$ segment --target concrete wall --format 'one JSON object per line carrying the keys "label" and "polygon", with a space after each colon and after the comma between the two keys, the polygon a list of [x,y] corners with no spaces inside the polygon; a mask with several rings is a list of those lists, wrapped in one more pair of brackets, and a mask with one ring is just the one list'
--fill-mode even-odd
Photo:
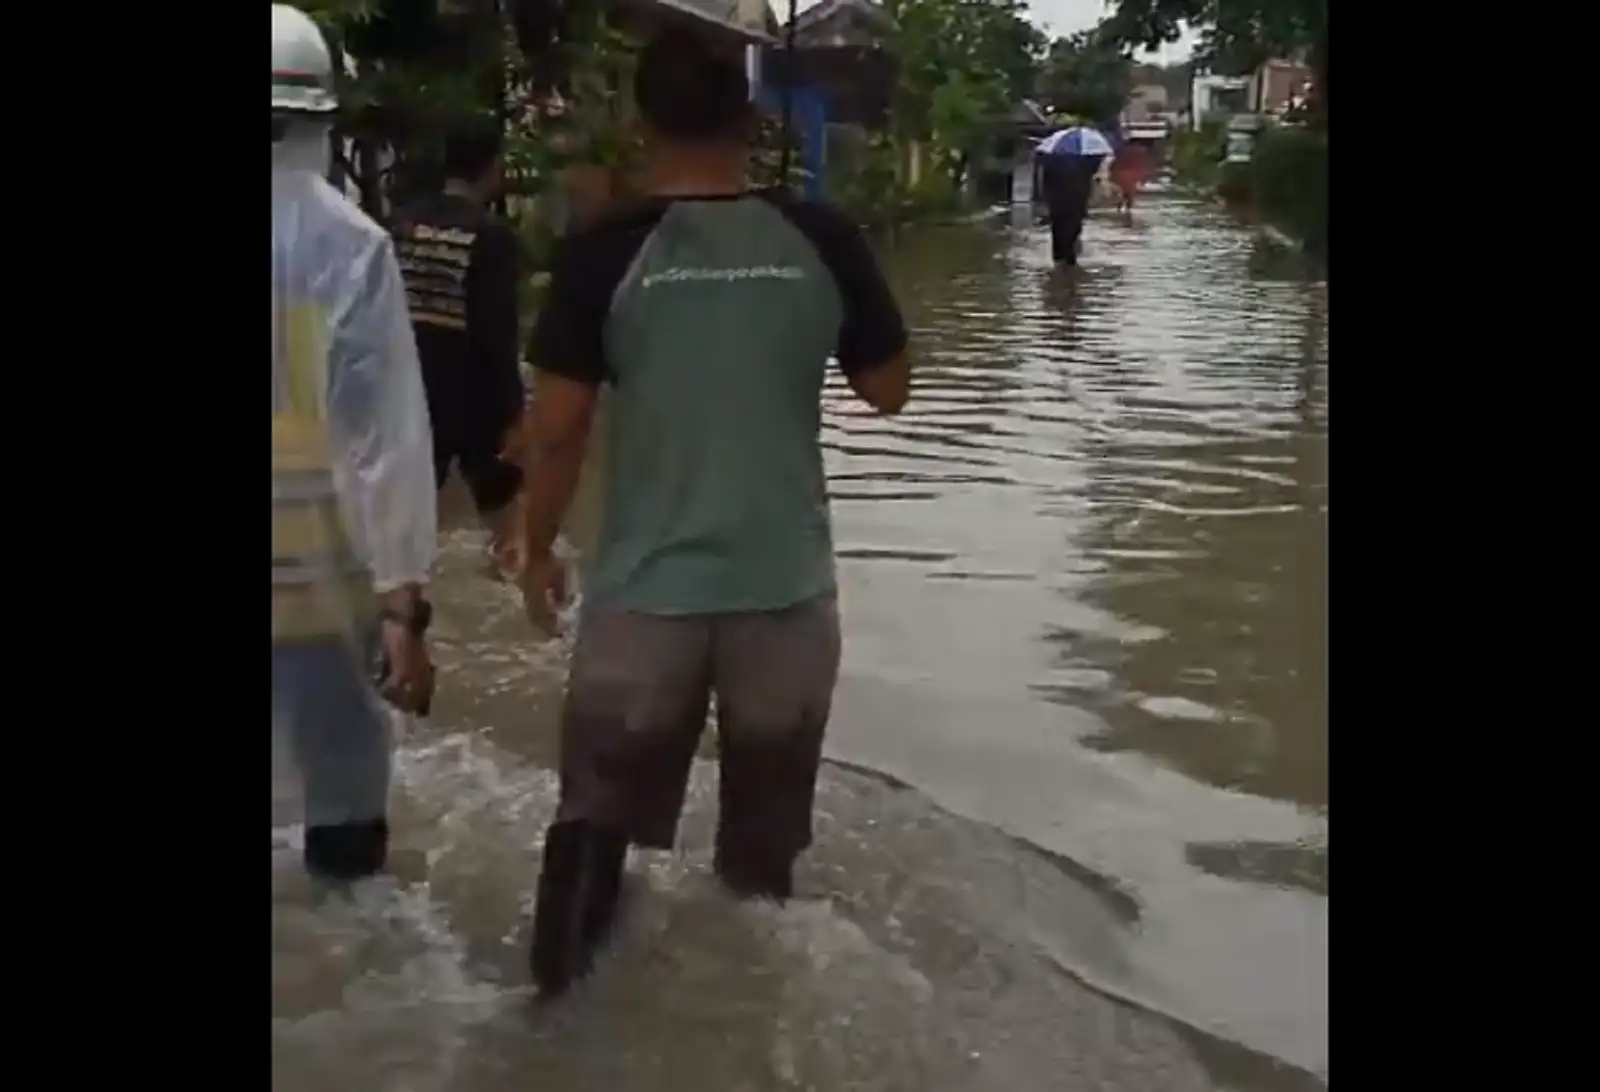
{"label": "concrete wall", "polygon": [[1308,66],[1285,60],[1272,60],[1261,66],[1251,78],[1251,101],[1256,112],[1269,113],[1278,113],[1286,109],[1291,99],[1312,78]]}

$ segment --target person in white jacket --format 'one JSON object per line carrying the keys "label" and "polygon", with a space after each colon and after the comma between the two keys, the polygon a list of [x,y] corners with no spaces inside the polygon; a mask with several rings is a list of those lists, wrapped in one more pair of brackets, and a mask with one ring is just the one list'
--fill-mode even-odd
{"label": "person in white jacket", "polygon": [[297,8],[273,5],[272,263],[273,267],[273,480],[272,711],[276,754],[290,754],[303,780],[305,809],[304,864],[313,875],[342,882],[370,875],[385,866],[388,842],[387,809],[391,759],[390,718],[378,695],[402,711],[425,714],[432,694],[432,669],[424,638],[431,610],[422,594],[436,553],[436,496],[427,405],[399,268],[388,233],[327,183],[332,115],[336,107],[329,50],[317,26]]}

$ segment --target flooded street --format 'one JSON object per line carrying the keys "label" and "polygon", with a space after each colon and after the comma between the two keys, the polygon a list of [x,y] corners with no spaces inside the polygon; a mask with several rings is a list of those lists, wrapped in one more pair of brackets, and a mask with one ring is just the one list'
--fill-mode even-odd
{"label": "flooded street", "polygon": [[[398,759],[393,876],[338,899],[318,895],[298,870],[299,831],[275,802],[273,849],[273,1087],[288,1092],[1055,1092],[1299,1092],[1327,1082],[1327,289],[1252,275],[1252,236],[1208,208],[1151,199],[1129,224],[1099,212],[1086,228],[1083,268],[1070,278],[1051,271],[1044,229],[1003,225],[919,232],[888,256],[915,340],[916,394],[903,417],[878,419],[830,382],[824,430],[840,566],[846,652],[819,801],[818,839],[796,876],[802,898],[781,909],[730,904],[707,878],[716,773],[700,763],[678,853],[637,855],[632,909],[612,954],[570,1002],[536,1012],[524,992],[526,936],[541,833],[555,806],[554,725],[566,647],[533,642],[514,593],[479,576],[481,537],[468,528],[449,532],[435,593],[441,689],[434,719],[407,732]],[[580,549],[594,513],[577,518]]]}

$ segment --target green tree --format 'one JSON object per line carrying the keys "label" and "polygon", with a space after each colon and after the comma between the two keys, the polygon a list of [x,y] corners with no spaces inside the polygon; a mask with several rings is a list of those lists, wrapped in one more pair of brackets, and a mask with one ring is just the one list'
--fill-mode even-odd
{"label": "green tree", "polygon": [[369,212],[381,214],[387,199],[399,200],[437,178],[441,137],[455,123],[477,116],[498,118],[507,129],[507,161],[524,196],[543,190],[557,169],[576,157],[612,166],[627,153],[619,88],[631,63],[633,43],[607,25],[602,5],[535,3],[523,8],[512,0],[294,0],[324,28],[337,54],[354,62],[355,73],[342,84],[341,132],[353,145],[347,168]]}
{"label": "green tree", "polygon": [[1053,112],[1067,114],[1100,124],[1108,124],[1116,120],[1126,102],[1133,83],[1133,65],[1126,45],[1099,27],[1053,41],[1039,71],[1036,87],[1039,98],[1047,103]]}
{"label": "green tree", "polygon": [[976,80],[962,73],[958,73],[932,91],[928,111],[929,128],[945,169],[958,184],[964,176],[968,160],[993,138],[996,119],[1005,116],[1009,104],[996,82]]}
{"label": "green tree", "polygon": [[900,67],[894,114],[895,129],[904,137],[933,142],[953,180],[960,181],[971,158],[990,142],[1017,102],[1031,91],[1044,38],[1028,19],[1026,5],[1018,0],[886,0],[885,8],[897,23],[894,44]]}
{"label": "green tree", "polygon": [[1329,48],[1328,0],[1116,0],[1116,10],[1103,25],[1109,33],[1123,43],[1151,48],[1177,39],[1187,25],[1201,29],[1194,59],[1197,64],[1223,75],[1248,74],[1272,57],[1305,55],[1314,73],[1313,118],[1322,127],[1327,123]]}
{"label": "green tree", "polygon": [[501,109],[506,66],[514,56],[508,25],[494,0],[296,0],[324,28],[339,59],[353,62],[355,75],[342,83],[341,132],[352,141],[351,161],[345,164],[369,211],[380,212],[386,195],[402,194],[424,182],[434,171],[438,156],[437,140],[451,122],[478,114],[493,115]]}
{"label": "green tree", "polygon": [[1171,65],[1163,65],[1143,63],[1135,65],[1133,69],[1134,84],[1160,85],[1165,91],[1170,109],[1179,109],[1190,100],[1194,70],[1192,62],[1186,61]]}

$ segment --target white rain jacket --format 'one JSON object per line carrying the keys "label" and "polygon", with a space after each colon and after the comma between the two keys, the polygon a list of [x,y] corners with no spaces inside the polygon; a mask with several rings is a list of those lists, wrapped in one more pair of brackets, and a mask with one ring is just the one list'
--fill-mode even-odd
{"label": "white rain jacket", "polygon": [[279,585],[280,566],[291,567],[296,559],[279,557],[278,514],[281,497],[305,499],[314,476],[279,473],[279,433],[315,436],[309,447],[320,450],[337,500],[344,547],[377,592],[426,579],[436,555],[437,518],[431,435],[425,392],[398,266],[388,233],[325,181],[328,143],[326,127],[304,125],[273,145],[272,194],[274,481],[274,585]]}

